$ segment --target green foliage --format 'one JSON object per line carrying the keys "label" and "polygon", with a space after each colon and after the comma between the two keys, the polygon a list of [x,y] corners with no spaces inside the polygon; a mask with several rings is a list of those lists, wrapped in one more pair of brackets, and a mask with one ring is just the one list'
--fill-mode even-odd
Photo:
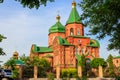
{"label": "green foliage", "polygon": [[107,61],[110,69],[114,70],[113,57],[110,53],[110,55],[108,57]]}
{"label": "green foliage", "polygon": [[55,74],[53,73],[48,73],[47,76],[48,80],[54,80],[55,76]]}
{"label": "green foliage", "polygon": [[114,79],[116,80],[120,80],[120,76],[119,76]]}
{"label": "green foliage", "polygon": [[[20,4],[24,5],[23,6],[23,7],[27,7],[31,9],[32,8],[36,8],[37,10],[40,6],[41,5],[47,6],[46,5],[48,1],[53,2],[55,1],[53,0],[14,0],[21,3]],[[0,0],[0,3],[3,3],[4,1],[5,0]]]}
{"label": "green foliage", "polygon": [[35,8],[37,9],[41,6],[39,5],[43,5],[46,6],[47,2],[48,1],[53,2],[55,0],[14,0],[19,2],[25,7],[29,7],[31,10],[31,8]]}
{"label": "green foliage", "polygon": [[61,73],[61,77],[64,78],[76,78],[77,76],[77,69],[75,68],[68,68],[66,69],[62,69]]}
{"label": "green foliage", "polygon": [[105,74],[106,76],[111,77],[115,77],[114,68],[113,60],[113,56],[110,54],[108,57],[107,61],[108,65],[108,68],[104,71],[106,71]]}
{"label": "green foliage", "polygon": [[8,67],[9,68],[11,68],[13,73],[12,78],[17,78],[19,75],[18,68],[17,70],[15,66],[16,66],[15,58],[14,60],[14,58],[10,58],[4,65]]}
{"label": "green foliage", "polygon": [[11,68],[13,70],[15,70],[15,67],[16,63],[14,58],[10,58],[4,65]]}
{"label": "green foliage", "polygon": [[24,78],[32,78],[34,73],[33,72],[34,67],[29,65],[24,65],[23,69],[23,73],[22,73]]}
{"label": "green foliage", "polygon": [[75,80],[88,80],[87,77],[80,77],[82,78],[78,78]]}
{"label": "green foliage", "polygon": [[98,68],[98,66],[106,67],[107,65],[107,64],[103,58],[94,58],[90,63],[91,67],[96,68]]}
{"label": "green foliage", "polygon": [[[4,36],[0,34],[0,41],[1,43],[3,39],[6,39],[6,37],[4,37]],[[5,55],[5,51],[4,53],[2,48],[0,48],[0,55]],[[0,0],[0,2],[1,2],[1,1]]]}
{"label": "green foliage", "polygon": [[87,75],[86,72],[86,61],[85,56],[86,55],[82,54],[81,59],[79,62],[79,63],[82,68],[82,73],[85,77]]}
{"label": "green foliage", "polygon": [[25,78],[29,78],[33,77],[33,67],[34,69],[33,65],[31,65],[30,57],[26,56],[25,55],[24,53],[23,55],[18,58],[23,61],[24,61],[25,64],[23,68],[23,77]]}
{"label": "green foliage", "polygon": [[2,1],[4,0],[0,0],[0,3],[4,2]]}
{"label": "green foliage", "polygon": [[[38,77],[42,77],[42,78],[47,76],[47,72],[51,69],[50,63],[45,59],[44,58],[34,57],[30,59],[30,58],[24,55],[23,54],[20,58],[20,60],[24,61],[25,63],[23,74],[25,74],[23,76],[27,78],[32,77],[33,77],[33,70],[34,66],[37,66],[38,68]],[[29,73],[28,74],[28,72],[29,72]]]}
{"label": "green foliage", "polygon": [[12,77],[13,79],[18,78],[19,74],[18,70],[17,69],[13,69],[15,70],[12,70],[13,74]]}
{"label": "green foliage", "polygon": [[120,44],[118,44],[120,41],[120,37],[119,39],[120,33],[120,13],[119,15],[120,11],[120,1],[118,0],[81,0],[83,1],[79,3],[81,4],[79,4],[82,9],[83,13],[82,12],[81,18],[84,22],[85,26],[90,26],[91,30],[90,29],[90,34],[94,35],[98,35],[97,36],[98,39],[102,39],[107,36],[110,36],[110,40],[109,38],[110,44],[108,46],[108,50],[113,50],[111,49],[119,50],[120,52]]}

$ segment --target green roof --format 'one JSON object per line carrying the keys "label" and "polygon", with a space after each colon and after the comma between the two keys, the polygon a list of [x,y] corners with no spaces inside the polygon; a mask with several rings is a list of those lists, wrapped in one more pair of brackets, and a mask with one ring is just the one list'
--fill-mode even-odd
{"label": "green roof", "polygon": [[94,39],[91,39],[90,42],[91,43],[87,46],[96,47],[100,47],[100,45],[98,41]]}
{"label": "green roof", "polygon": [[120,56],[114,56],[116,57],[112,57],[115,59],[120,58]]}
{"label": "green roof", "polygon": [[54,25],[50,27],[49,32],[50,33],[58,32],[62,32],[65,33],[65,27],[59,22],[61,21],[57,21],[55,25],[54,23]]}
{"label": "green roof", "polygon": [[70,44],[64,37],[64,39],[59,36],[57,36],[58,40],[59,40],[59,44],[62,45],[68,46],[72,46],[72,44]]}
{"label": "green roof", "polygon": [[76,5],[75,7],[73,7],[69,17],[66,23],[66,24],[75,23],[80,23],[80,17],[76,9]]}
{"label": "green roof", "polygon": [[19,60],[15,59],[16,66],[17,65],[23,65],[24,63],[24,61]]}
{"label": "green roof", "polygon": [[33,52],[53,52],[52,48],[50,47],[39,47],[34,44],[33,46],[34,46]]}

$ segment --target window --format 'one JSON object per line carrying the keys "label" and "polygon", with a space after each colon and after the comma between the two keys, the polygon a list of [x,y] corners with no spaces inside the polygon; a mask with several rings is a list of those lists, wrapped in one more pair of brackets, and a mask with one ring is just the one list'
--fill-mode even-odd
{"label": "window", "polygon": [[116,60],[116,63],[118,63],[118,60]]}
{"label": "window", "polygon": [[74,35],[74,31],[72,27],[70,30],[70,35]]}
{"label": "window", "polygon": [[78,55],[78,47],[76,47],[76,50],[75,50]]}
{"label": "window", "polygon": [[78,30],[77,34],[80,35],[80,31]]}
{"label": "window", "polygon": [[82,48],[82,53],[84,53],[84,48]]}

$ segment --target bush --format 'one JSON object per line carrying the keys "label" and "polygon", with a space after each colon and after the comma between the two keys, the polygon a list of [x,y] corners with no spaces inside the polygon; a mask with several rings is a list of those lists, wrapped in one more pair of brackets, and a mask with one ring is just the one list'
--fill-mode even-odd
{"label": "bush", "polygon": [[114,79],[116,80],[120,80],[120,76],[119,76]]}
{"label": "bush", "polygon": [[47,76],[48,80],[54,80],[55,76],[54,73],[48,73]]}
{"label": "bush", "polygon": [[61,77],[64,78],[76,78],[77,76],[77,69],[73,68],[70,68],[66,69],[62,69]]}

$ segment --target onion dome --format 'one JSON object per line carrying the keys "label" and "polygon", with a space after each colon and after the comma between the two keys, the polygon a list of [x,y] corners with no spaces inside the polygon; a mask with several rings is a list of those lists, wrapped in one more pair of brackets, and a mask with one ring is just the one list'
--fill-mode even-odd
{"label": "onion dome", "polygon": [[57,21],[54,25],[50,27],[49,32],[49,33],[53,33],[58,32],[65,33],[65,27],[61,24],[60,20],[60,16],[58,14],[56,18],[57,20]]}
{"label": "onion dome", "polygon": [[18,59],[19,54],[16,50],[13,54],[13,57]]}

